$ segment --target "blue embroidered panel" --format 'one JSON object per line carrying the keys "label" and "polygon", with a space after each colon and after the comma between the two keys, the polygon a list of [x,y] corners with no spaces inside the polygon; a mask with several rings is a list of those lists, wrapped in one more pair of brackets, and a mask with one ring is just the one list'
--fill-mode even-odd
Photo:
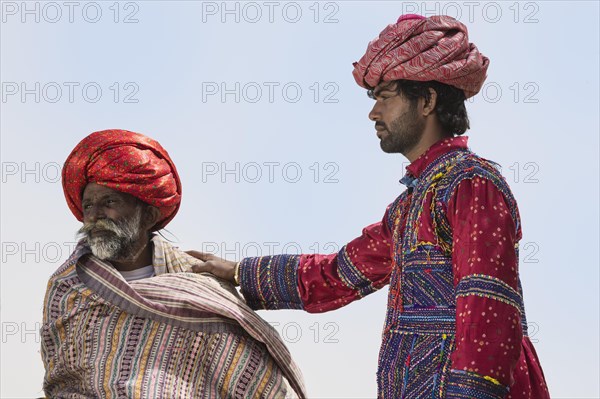
{"label": "blue embroidered panel", "polygon": [[447,397],[455,399],[504,399],[509,392],[509,388],[486,379],[480,375],[460,370],[451,370],[447,388]]}
{"label": "blue embroidered panel", "polygon": [[298,290],[298,273],[299,255],[277,255],[273,256],[248,258],[243,259],[240,266],[240,280],[242,291],[246,298],[258,298],[255,300],[248,300],[248,305],[253,309],[303,309],[303,305]]}

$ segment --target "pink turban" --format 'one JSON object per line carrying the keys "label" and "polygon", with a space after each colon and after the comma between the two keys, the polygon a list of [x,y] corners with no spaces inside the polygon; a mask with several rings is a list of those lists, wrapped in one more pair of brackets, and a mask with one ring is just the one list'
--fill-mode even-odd
{"label": "pink turban", "polygon": [[434,16],[427,18],[417,15],[402,15],[395,24],[388,25],[380,34],[378,38],[370,42],[364,55],[359,61],[354,63],[353,77],[361,87],[372,89],[380,83],[400,79],[419,81],[436,81],[453,86],[462,90],[467,98],[476,94],[481,88],[485,80],[489,59],[480,53],[475,45],[469,42],[467,29],[465,25],[450,16]]}
{"label": "pink turban", "polygon": [[181,201],[181,183],[176,169],[166,150],[156,141],[144,135],[124,130],[106,130],[93,133],[84,138],[73,150],[65,162],[62,172],[63,189],[69,208],[79,221],[83,221],[82,202],[83,191],[88,183],[96,183],[121,192],[127,193],[159,209],[161,216],[155,227],[157,229],[164,228],[177,212]]}

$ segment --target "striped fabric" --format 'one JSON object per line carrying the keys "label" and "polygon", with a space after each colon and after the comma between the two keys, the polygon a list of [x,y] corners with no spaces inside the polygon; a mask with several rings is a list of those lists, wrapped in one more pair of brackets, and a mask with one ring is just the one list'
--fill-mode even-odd
{"label": "striped fabric", "polygon": [[127,283],[111,265],[92,256],[88,247],[81,243],[66,263],[50,278],[44,304],[44,320],[42,328],[42,356],[46,370],[44,381],[44,394],[54,398],[279,398],[295,397],[287,384],[292,387],[298,397],[306,397],[303,379],[288,350],[276,331],[245,304],[233,287],[208,275],[200,275],[186,272],[196,260],[155,236],[153,263],[157,277]]}

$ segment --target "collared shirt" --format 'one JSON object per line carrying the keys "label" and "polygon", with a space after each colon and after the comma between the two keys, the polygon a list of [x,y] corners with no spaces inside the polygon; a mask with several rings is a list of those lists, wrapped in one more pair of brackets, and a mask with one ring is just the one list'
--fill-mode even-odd
{"label": "collared shirt", "polygon": [[431,146],[422,154],[406,167],[406,172],[414,177],[419,178],[421,174],[429,164],[440,156],[445,154],[455,149],[463,148],[467,149],[468,137],[466,136],[455,136],[457,137],[446,138],[438,141]]}

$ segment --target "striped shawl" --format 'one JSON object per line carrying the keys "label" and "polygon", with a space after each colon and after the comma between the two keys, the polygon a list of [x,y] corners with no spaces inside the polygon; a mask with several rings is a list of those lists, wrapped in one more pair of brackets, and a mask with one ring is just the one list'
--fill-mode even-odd
{"label": "striped shawl", "polygon": [[186,272],[198,261],[154,235],[153,265],[157,276],[128,283],[111,265],[94,257],[83,241],[79,244],[72,255],[50,278],[44,304],[44,319],[42,329],[42,356],[45,366],[44,391],[49,397],[74,398],[292,398],[288,383],[300,398],[306,397],[303,379],[288,350],[276,331],[247,306],[232,286],[207,274],[197,274]]}

